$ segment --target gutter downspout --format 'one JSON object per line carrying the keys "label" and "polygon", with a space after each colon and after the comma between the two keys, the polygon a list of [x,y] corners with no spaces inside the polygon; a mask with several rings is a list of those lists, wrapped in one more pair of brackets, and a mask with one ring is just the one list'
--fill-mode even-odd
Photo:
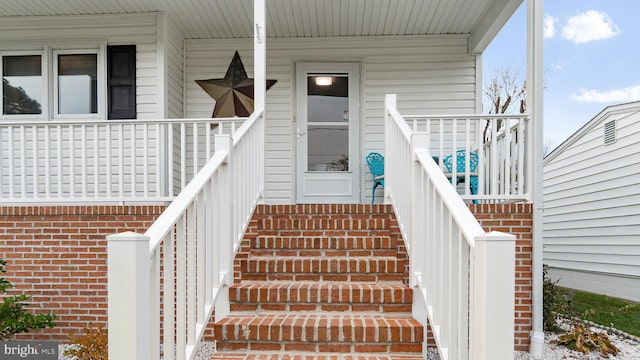
{"label": "gutter downspout", "polygon": [[543,131],[543,0],[527,0],[527,78],[528,106],[531,117],[531,129],[532,135],[530,139],[532,143],[530,174],[529,179],[531,199],[533,206],[532,251],[532,329],[530,335],[530,354],[538,358],[542,356],[544,343],[543,318],[543,273],[542,269],[543,255],[543,152],[544,144]]}

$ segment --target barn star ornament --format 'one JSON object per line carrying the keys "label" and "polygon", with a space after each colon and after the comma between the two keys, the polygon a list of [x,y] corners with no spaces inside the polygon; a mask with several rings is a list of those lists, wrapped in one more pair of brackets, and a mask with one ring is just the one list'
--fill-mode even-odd
{"label": "barn star ornament", "polygon": [[[241,59],[238,52],[236,51],[226,73],[225,78],[201,80],[196,80],[196,83],[215,100],[215,104],[212,116],[212,118],[231,117],[237,116],[242,117],[250,116],[254,109],[254,79],[248,77]],[[266,80],[266,90],[270,89],[278,80]]]}

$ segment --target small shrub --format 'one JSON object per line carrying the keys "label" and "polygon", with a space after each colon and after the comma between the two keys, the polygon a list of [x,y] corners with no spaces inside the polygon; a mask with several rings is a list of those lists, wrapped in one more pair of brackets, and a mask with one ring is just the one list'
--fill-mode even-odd
{"label": "small shrub", "polygon": [[[4,296],[0,305],[0,340],[7,340],[15,334],[27,332],[30,330],[37,330],[45,328],[54,328],[55,315],[51,314],[32,314],[27,311],[28,304],[26,303],[30,298],[29,296],[22,294],[20,295]],[[0,277],[0,295],[14,286],[10,282],[3,277]],[[0,274],[5,273],[6,262],[0,258]]]}
{"label": "small shrub", "polygon": [[107,329],[90,324],[83,329],[84,335],[69,338],[72,347],[64,351],[64,355],[74,357],[78,360],[108,360],[108,338]]}
{"label": "small shrub", "polygon": [[557,285],[557,281],[552,281],[548,276],[548,266],[543,264],[543,320],[544,330],[552,332],[560,332],[561,328],[557,324],[557,318],[559,314],[563,314],[566,310],[566,300],[562,291]]}
{"label": "small shrub", "polygon": [[619,351],[611,342],[606,333],[602,332],[593,332],[586,328],[581,324],[579,324],[574,326],[570,332],[560,335],[557,340],[557,344],[566,346],[570,349],[586,354],[594,350],[598,350],[602,356],[616,355]]}

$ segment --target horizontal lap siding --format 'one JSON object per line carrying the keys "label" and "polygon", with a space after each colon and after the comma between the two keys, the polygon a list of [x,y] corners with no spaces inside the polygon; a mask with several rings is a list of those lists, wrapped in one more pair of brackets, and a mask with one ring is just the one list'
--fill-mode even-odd
{"label": "horizontal lap siding", "polygon": [[[623,297],[627,296],[621,287],[599,287],[592,285],[606,277],[609,283],[640,281],[640,189],[640,167],[637,162],[640,157],[640,115],[627,112],[614,114],[604,118],[596,125],[544,166],[544,262],[553,268],[552,275],[561,278],[561,285]],[[613,145],[604,146],[604,124],[617,118],[617,140]]]}
{"label": "horizontal lap siding", "polygon": [[183,41],[184,37],[174,22],[170,17],[166,16],[165,26],[166,42],[166,46],[165,53],[166,57],[167,85],[167,118],[183,118],[183,90],[184,86],[183,71],[184,66],[183,61]]}
{"label": "horizontal lap siding", "polygon": [[[159,105],[158,93],[165,87],[158,81],[157,34],[158,14],[119,15],[3,18],[0,22],[0,51],[25,50],[42,50],[45,45],[55,49],[79,48],[97,48],[102,45],[136,45],[136,96],[137,118],[142,119],[152,119],[166,117]],[[97,183],[102,197],[106,192],[106,164],[100,162],[97,173],[92,165],[83,173],[81,167],[83,159],[90,161],[95,152],[93,140],[85,144],[86,152],[77,151],[73,154],[68,153],[68,143],[63,144],[63,166],[73,161],[75,166],[73,173],[79,185],[83,181]],[[147,189],[152,193],[157,193],[158,154],[148,154],[148,162],[151,173],[146,180],[141,176],[144,159],[143,154],[138,151],[135,164],[125,163],[125,167],[136,167],[136,177],[125,179],[125,190],[140,196],[144,194],[143,183],[150,182],[154,184]],[[32,197],[34,186],[33,178],[34,174],[33,149],[29,149],[24,153],[20,153],[22,145],[17,143],[16,156],[21,163],[23,157],[26,165],[24,172],[27,176],[27,196]],[[3,145],[0,163],[2,174],[8,174],[8,167],[12,165],[15,169],[14,183],[21,187],[22,164],[8,164],[8,134],[6,128],[1,134]],[[111,146],[114,157],[111,165],[120,168],[118,136],[109,133],[109,141],[106,140],[107,133],[100,133],[99,150],[104,155],[107,147]],[[42,159],[37,168],[38,183],[43,184],[47,166],[54,179],[53,188],[58,187],[56,164],[48,164]],[[64,196],[68,196],[71,170],[65,169],[62,177]],[[3,175],[0,196],[6,197],[9,189],[9,179]],[[40,141],[38,152],[44,159],[44,131],[40,128],[38,137]],[[181,102],[181,79],[179,86],[173,86],[172,96]],[[180,57],[180,61],[171,63],[174,70],[181,73],[181,54],[175,55],[171,58]],[[154,146],[158,142],[154,131],[149,134],[149,145]],[[177,108],[174,100],[171,106],[174,114],[181,117],[181,109]],[[82,134],[78,131],[74,135],[76,146],[82,140]],[[143,137],[138,130],[135,138],[140,143]],[[51,150],[51,158],[55,157],[55,150]],[[14,134],[14,139],[19,138],[20,134]],[[76,196],[82,190],[75,189]],[[125,140],[132,137],[125,134]],[[88,134],[94,131],[89,127]],[[132,150],[125,147],[124,152]],[[64,137],[68,139],[68,130]],[[177,45],[181,47],[181,39]]]}
{"label": "horizontal lap siding", "polygon": [[[404,114],[474,113],[476,106],[475,82],[476,78],[475,57],[468,54],[466,36],[426,36],[420,37],[311,38],[299,39],[269,39],[267,43],[267,79],[277,79],[277,84],[267,92],[266,165],[266,195],[269,203],[289,203],[294,200],[295,178],[295,121],[293,115],[295,111],[295,90],[294,63],[299,62],[315,62],[328,61],[361,63],[361,160],[369,151],[384,151],[384,94],[394,93],[398,95],[398,109]],[[253,77],[253,43],[249,40],[188,40],[186,46],[186,117],[210,117],[215,102],[196,84],[195,79],[223,78],[234,52],[238,49],[249,77]],[[360,167],[364,200],[370,202],[371,180],[363,160]]]}

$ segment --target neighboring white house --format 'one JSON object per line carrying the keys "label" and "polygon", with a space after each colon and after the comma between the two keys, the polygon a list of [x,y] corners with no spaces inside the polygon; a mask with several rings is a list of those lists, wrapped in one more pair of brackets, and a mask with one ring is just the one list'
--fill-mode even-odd
{"label": "neighboring white house", "polygon": [[607,107],[570,137],[545,158],[544,165],[544,263],[549,265],[551,278],[560,280],[561,286],[633,300],[640,301],[640,101]]}

